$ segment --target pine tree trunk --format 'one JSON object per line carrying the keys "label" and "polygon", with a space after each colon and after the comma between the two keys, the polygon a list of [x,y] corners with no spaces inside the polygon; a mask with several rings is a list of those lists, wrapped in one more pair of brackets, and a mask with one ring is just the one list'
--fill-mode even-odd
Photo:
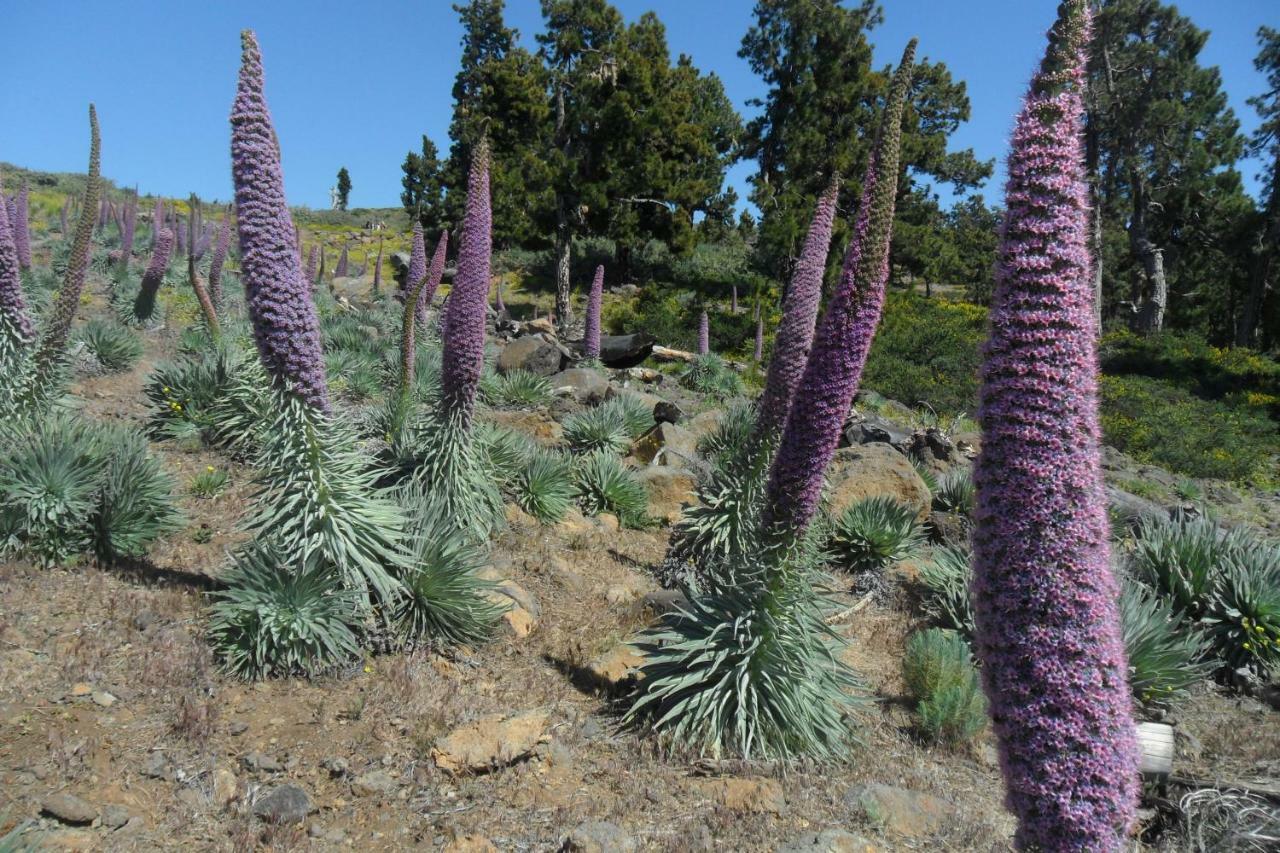
{"label": "pine tree trunk", "polygon": [[555,239],[555,263],[556,285],[555,314],[556,327],[563,337],[572,320],[570,269],[571,235],[563,199],[557,199],[557,215]]}
{"label": "pine tree trunk", "polygon": [[1277,157],[1273,166],[1272,191],[1268,201],[1266,226],[1252,272],[1249,291],[1246,297],[1236,332],[1236,346],[1255,346],[1264,302],[1272,283],[1277,255],[1280,254],[1280,156]]}
{"label": "pine tree trunk", "polygon": [[1147,223],[1147,197],[1145,179],[1135,172],[1130,177],[1133,199],[1133,215],[1129,230],[1130,247],[1143,269],[1143,280],[1136,285],[1134,297],[1136,312],[1131,325],[1134,331],[1145,333],[1156,333],[1161,331],[1168,300],[1168,290],[1163,263],[1163,250],[1151,240]]}

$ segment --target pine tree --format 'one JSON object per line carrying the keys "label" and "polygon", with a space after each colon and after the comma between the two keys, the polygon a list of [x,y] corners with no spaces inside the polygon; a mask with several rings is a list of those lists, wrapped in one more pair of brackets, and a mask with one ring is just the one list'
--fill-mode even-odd
{"label": "pine tree", "polygon": [[338,195],[338,209],[343,211],[347,210],[350,190],[352,186],[348,171],[345,167],[341,167],[337,174],[337,182],[336,187]]}
{"label": "pine tree", "polygon": [[[1267,316],[1267,299],[1275,283],[1277,260],[1280,256],[1280,31],[1264,26],[1257,31],[1261,49],[1254,63],[1258,71],[1264,74],[1268,87],[1265,93],[1250,99],[1249,103],[1257,110],[1263,121],[1250,139],[1250,151],[1257,156],[1271,159],[1263,189],[1265,201],[1256,244],[1249,288],[1236,331],[1236,345],[1275,346],[1280,322],[1262,323],[1263,318]],[[1265,332],[1259,340],[1259,331]]]}
{"label": "pine tree", "polygon": [[406,213],[417,219],[425,231],[438,231],[444,219],[442,200],[443,195],[442,166],[438,158],[437,148],[427,135],[422,134],[421,153],[409,151],[401,167],[403,171],[401,201]]}

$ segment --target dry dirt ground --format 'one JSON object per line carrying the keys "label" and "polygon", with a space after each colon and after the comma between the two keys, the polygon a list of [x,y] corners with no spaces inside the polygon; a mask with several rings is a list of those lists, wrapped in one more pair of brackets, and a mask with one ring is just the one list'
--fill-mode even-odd
{"label": "dry dirt ground", "polygon": [[[246,684],[219,674],[203,639],[205,594],[222,564],[251,490],[251,472],[207,451],[187,452],[163,442],[154,446],[175,479],[190,526],[159,543],[145,565],[42,570],[18,561],[0,565],[0,832],[31,818],[50,850],[557,850],[659,850],[1006,850],[1014,824],[1001,805],[1001,784],[989,736],[958,752],[926,746],[915,737],[899,671],[903,639],[921,620],[906,589],[847,618],[839,628],[852,639],[848,660],[863,674],[871,699],[859,720],[864,744],[846,764],[818,767],[705,762],[664,753],[650,740],[617,730],[614,705],[588,666],[649,619],[642,597],[656,589],[647,569],[662,558],[667,531],[619,531],[588,518],[545,529],[517,521],[494,542],[493,565],[535,597],[537,623],[525,637],[511,632],[481,648],[378,656],[325,679]],[[1258,779],[1280,771],[1280,714],[1206,684],[1174,717],[1183,731],[1178,772],[1211,778]],[[127,374],[81,380],[74,389],[89,416],[142,422],[146,411],[141,389],[149,368],[172,349],[172,331],[147,334],[147,358]],[[471,722],[481,736],[516,714],[501,766],[452,772],[440,764],[442,738]],[[272,791],[292,783],[307,793],[306,816],[298,823],[270,824],[253,815]],[[192,497],[186,484],[208,464],[230,471],[229,489],[212,501]],[[81,826],[40,814],[58,793],[76,796]]]}

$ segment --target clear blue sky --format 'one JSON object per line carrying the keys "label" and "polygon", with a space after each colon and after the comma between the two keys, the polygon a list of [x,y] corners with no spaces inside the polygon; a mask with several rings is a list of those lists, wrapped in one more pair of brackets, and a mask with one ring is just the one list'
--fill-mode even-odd
{"label": "clear blue sky", "polygon": [[[122,184],[174,197],[195,191],[208,200],[230,197],[228,119],[238,68],[239,30],[256,29],[264,52],[268,96],[282,145],[289,202],[325,208],[337,168],[346,165],[353,176],[352,206],[398,205],[400,163],[424,131],[446,152],[451,89],[458,62],[460,29],[449,0],[353,2],[349,0],[219,0],[205,3],[8,0],[0,63],[0,160],[52,171],[83,171],[86,160],[86,104],[96,101],[103,129],[103,173]],[[973,147],[981,158],[1003,158],[1012,117],[1057,6],[1054,0],[884,0],[886,23],[872,34],[878,64],[895,60],[909,35],[919,35],[921,55],[946,62],[956,78],[968,82],[973,119],[954,136],[954,147]],[[628,21],[653,8],[666,25],[671,53],[688,52],[700,68],[720,74],[732,99],[746,113],[745,101],[764,92],[759,81],[736,53],[751,19],[752,0],[614,0]],[[1187,0],[1179,8],[1212,33],[1202,59],[1220,67],[1232,105],[1247,132],[1256,125],[1255,113],[1244,102],[1264,85],[1252,66],[1259,24],[1280,25],[1280,4],[1273,0]],[[541,25],[538,0],[508,0],[507,20],[530,46]],[[735,167],[729,178],[745,198],[751,163]],[[1258,164],[1244,163],[1247,186],[1256,192]],[[1000,199],[1000,171],[982,192],[990,199]]]}

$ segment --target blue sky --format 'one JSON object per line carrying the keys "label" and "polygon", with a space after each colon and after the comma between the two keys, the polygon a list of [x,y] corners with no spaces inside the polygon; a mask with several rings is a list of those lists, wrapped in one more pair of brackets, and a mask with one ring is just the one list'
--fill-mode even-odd
{"label": "blue sky", "polygon": [[[230,193],[228,117],[238,69],[239,29],[256,29],[264,52],[268,96],[282,145],[289,202],[324,208],[338,166],[347,166],[353,179],[352,206],[398,205],[400,163],[424,131],[446,151],[451,89],[459,55],[460,28],[448,0],[353,2],[349,0],[220,0],[208,3],[63,1],[9,4],[0,69],[8,84],[0,88],[0,160],[44,170],[82,171],[86,156],[86,104],[96,102],[102,124],[104,173],[120,183],[175,197],[195,191],[207,199],[227,199]],[[956,78],[968,82],[973,118],[953,138],[954,148],[973,147],[981,158],[997,158],[997,177],[982,190],[989,199],[1000,199],[1000,166],[1014,112],[1057,6],[1054,0],[884,0],[886,22],[872,34],[878,64],[895,61],[908,36],[920,36],[920,55],[946,62]],[[700,68],[720,74],[732,99],[747,115],[746,100],[764,93],[760,82],[736,53],[751,19],[752,0],[614,0],[628,22],[651,8],[665,21],[671,53],[688,52]],[[1280,6],[1273,0],[1188,0],[1178,6],[1211,33],[1202,61],[1220,67],[1232,105],[1247,132],[1257,118],[1244,101],[1264,84],[1252,66],[1258,25],[1280,26]],[[507,20],[530,46],[541,25],[538,0],[508,0]],[[752,164],[736,165],[729,178],[744,198]],[[1256,192],[1258,163],[1243,163],[1248,188]]]}

